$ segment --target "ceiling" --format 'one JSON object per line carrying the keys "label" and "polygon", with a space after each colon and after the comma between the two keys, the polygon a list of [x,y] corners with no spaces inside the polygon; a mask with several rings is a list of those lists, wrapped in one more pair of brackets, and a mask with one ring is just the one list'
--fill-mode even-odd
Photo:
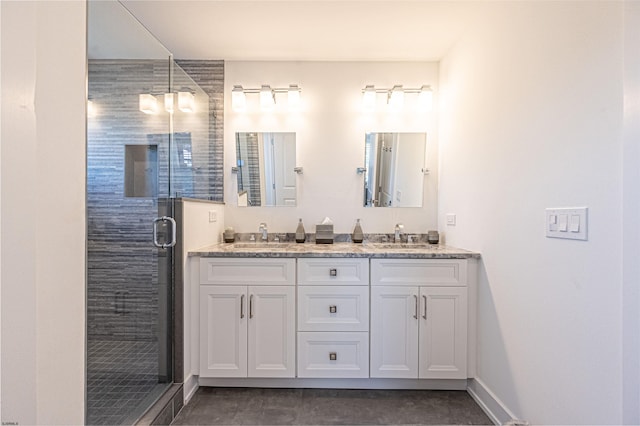
{"label": "ceiling", "polygon": [[375,0],[290,0],[286,1],[258,0],[195,1],[185,0],[120,0],[123,5],[140,21],[179,59],[272,60],[377,61],[437,61],[443,57],[486,3],[481,1]]}

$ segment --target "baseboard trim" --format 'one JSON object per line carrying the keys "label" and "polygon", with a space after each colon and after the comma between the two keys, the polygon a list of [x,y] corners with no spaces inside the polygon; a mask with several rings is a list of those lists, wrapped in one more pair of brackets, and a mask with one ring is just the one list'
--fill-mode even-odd
{"label": "baseboard trim", "polygon": [[475,378],[476,379],[469,379],[468,384],[467,391],[470,395],[487,415],[494,424],[501,425],[516,418],[513,414],[497,396],[479,379]]}
{"label": "baseboard trim", "polygon": [[185,380],[184,385],[184,404],[186,405],[191,399],[195,394],[199,387],[198,376],[192,374]]}
{"label": "baseboard trim", "polygon": [[200,386],[221,387],[254,387],[277,388],[321,388],[352,389],[427,389],[450,390],[467,390],[467,379],[448,379],[444,380],[430,379],[404,379],[374,378],[348,379],[326,378],[207,378],[199,377],[198,382]]}
{"label": "baseboard trim", "polygon": [[137,426],[166,425],[170,425],[178,411],[183,407],[183,385],[174,383],[169,387],[143,415],[139,420],[134,423]]}

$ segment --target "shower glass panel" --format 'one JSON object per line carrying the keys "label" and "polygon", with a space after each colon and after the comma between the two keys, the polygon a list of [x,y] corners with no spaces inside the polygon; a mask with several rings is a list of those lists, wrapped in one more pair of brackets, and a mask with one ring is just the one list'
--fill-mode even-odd
{"label": "shower glass panel", "polygon": [[208,97],[173,61],[170,53],[118,2],[88,2],[88,89],[89,113],[87,119],[87,296],[87,424],[133,424],[173,382],[173,266],[175,253],[169,245],[172,235],[171,223],[169,219],[154,222],[156,218],[173,216],[173,198],[177,196],[196,196],[200,183],[199,161],[209,140]]}
{"label": "shower glass panel", "polygon": [[[191,198],[208,199],[212,191],[213,179],[211,166],[213,151],[211,147],[214,139],[210,137],[209,104],[209,97],[178,64],[172,60],[171,64],[172,110],[171,134],[172,138],[169,169],[170,183],[170,198]],[[167,135],[157,134],[148,134],[149,144],[155,144],[162,140]]]}

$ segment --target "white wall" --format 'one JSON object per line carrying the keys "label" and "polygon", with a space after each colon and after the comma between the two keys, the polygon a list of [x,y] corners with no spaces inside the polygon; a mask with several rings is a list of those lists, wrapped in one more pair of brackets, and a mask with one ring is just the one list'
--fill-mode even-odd
{"label": "white wall", "polygon": [[[1,128],[2,130],[2,102],[0,101],[0,225],[2,223],[2,199],[1,195],[2,181],[2,139]],[[2,348],[2,271],[2,244],[0,244],[0,353]],[[0,3],[0,47],[2,44],[2,34],[1,30],[2,14],[2,6]],[[0,385],[0,419],[2,419],[2,386]],[[2,81],[2,55],[0,55],[0,82]],[[2,358],[0,355],[0,384],[2,379]],[[2,86],[0,83],[0,100],[2,100]],[[2,227],[0,226],[0,241],[2,241]]]}
{"label": "white wall", "polygon": [[2,2],[2,121],[1,212],[2,248],[2,421],[24,424],[80,424],[84,422],[85,315],[85,185],[85,95],[86,89],[85,2]]}
{"label": "white wall", "polygon": [[[622,172],[623,62],[622,2],[499,2],[471,28],[440,64],[441,88],[439,223],[444,224],[445,213],[457,213],[456,227],[440,226],[449,244],[483,252],[479,283],[478,348],[478,383],[496,396],[512,414],[536,424],[605,424],[622,422],[621,317],[622,263]],[[544,238],[545,207],[589,206],[589,242]]]}
{"label": "white wall", "polygon": [[623,289],[622,294],[623,316],[623,419],[625,424],[640,424],[640,263],[638,259],[640,248],[640,194],[638,189],[640,185],[640,58],[638,54],[640,43],[640,2],[626,1],[625,6],[624,28],[625,32],[624,45],[624,99],[623,170]]}
{"label": "white wall", "polygon": [[[198,258],[187,258],[187,253],[191,250],[218,243],[222,240],[221,236],[224,228],[225,219],[224,214],[225,205],[185,200],[183,211],[183,243],[184,249],[183,268],[184,292],[183,296],[184,316],[183,330],[184,334],[184,369],[185,399],[189,399],[197,386],[197,376],[199,369],[199,278],[196,273],[192,278],[192,263],[198,263]],[[216,222],[210,222],[209,211],[214,211],[217,216]]]}
{"label": "white wall", "polygon": [[[387,88],[400,83],[407,87],[419,87],[425,83],[437,90],[438,64],[428,62],[256,62],[226,61],[225,66],[225,176],[226,224],[234,227],[237,232],[257,232],[259,223],[266,222],[270,232],[294,232],[299,217],[303,219],[307,232],[314,232],[314,225],[328,215],[333,221],[335,233],[351,233],[357,217],[361,218],[364,232],[392,232],[396,222],[403,222],[407,233],[425,232],[437,226],[437,137],[434,124],[435,113],[404,112],[400,114],[383,113],[363,114],[361,107],[361,91],[367,83]],[[364,176],[356,174],[356,168],[364,166],[364,140],[366,131],[407,132],[427,132],[428,166],[434,172],[425,178],[425,203],[423,208],[387,208],[375,209],[362,207]],[[261,207],[237,208],[237,177],[229,170],[235,163],[235,132],[272,131],[296,132],[298,166],[304,167],[304,173],[298,177],[298,203],[296,207]],[[255,88],[267,83],[274,87],[286,87],[290,84],[300,84],[303,105],[300,113],[286,113],[286,95],[278,95],[278,101],[284,110],[271,113],[260,113],[257,107],[258,95],[247,95],[248,109],[244,114],[232,111],[230,92],[233,86],[239,84],[246,88]],[[406,105],[416,101],[415,96],[405,95]]]}

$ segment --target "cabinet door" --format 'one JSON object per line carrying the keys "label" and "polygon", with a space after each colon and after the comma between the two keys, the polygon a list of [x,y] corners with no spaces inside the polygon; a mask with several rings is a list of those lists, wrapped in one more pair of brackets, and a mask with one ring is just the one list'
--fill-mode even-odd
{"label": "cabinet door", "polygon": [[248,377],[295,377],[295,287],[289,286],[249,286],[249,292],[248,358]]}
{"label": "cabinet door", "polygon": [[371,352],[370,377],[401,378],[418,378],[418,298],[419,294],[418,287],[384,286],[373,286],[371,290],[371,309],[370,348]]}
{"label": "cabinet door", "polygon": [[200,286],[200,377],[247,377],[247,305],[246,286]]}
{"label": "cabinet door", "polygon": [[420,287],[420,322],[419,377],[427,379],[467,379],[467,288],[461,287]]}

